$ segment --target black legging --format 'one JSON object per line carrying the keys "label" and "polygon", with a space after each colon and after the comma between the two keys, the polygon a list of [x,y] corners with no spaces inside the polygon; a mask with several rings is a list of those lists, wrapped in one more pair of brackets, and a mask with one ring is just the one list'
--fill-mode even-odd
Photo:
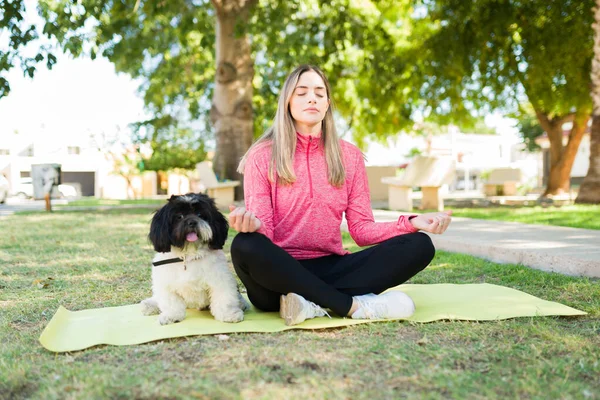
{"label": "black legging", "polygon": [[239,233],[234,239],[231,246],[232,261],[236,272],[246,287],[249,299],[257,308],[266,311],[278,311],[281,294],[295,293],[341,316],[347,316],[352,304],[352,296],[373,293],[378,294],[389,288],[405,282],[426,267],[434,257],[435,249],[429,236],[423,233],[418,232],[394,237],[372,247],[345,256],[333,255],[313,259],[299,260],[295,259],[265,236],[258,233]]}

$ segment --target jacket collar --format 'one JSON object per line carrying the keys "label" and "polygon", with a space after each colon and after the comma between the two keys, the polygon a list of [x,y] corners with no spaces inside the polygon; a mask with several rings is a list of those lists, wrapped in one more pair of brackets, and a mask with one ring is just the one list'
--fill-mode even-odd
{"label": "jacket collar", "polygon": [[315,149],[321,146],[321,133],[317,136],[306,135],[296,132],[297,140],[297,148],[304,150],[308,149],[310,144],[310,150]]}

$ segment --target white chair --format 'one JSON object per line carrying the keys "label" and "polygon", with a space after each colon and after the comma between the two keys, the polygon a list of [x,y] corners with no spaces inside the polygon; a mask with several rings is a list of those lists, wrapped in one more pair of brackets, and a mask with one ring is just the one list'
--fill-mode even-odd
{"label": "white chair", "polygon": [[214,199],[217,206],[221,208],[224,208],[233,203],[234,199],[234,188],[240,185],[240,181],[233,181],[219,182],[212,168],[212,162],[206,161],[197,164],[196,168],[200,182],[206,190],[206,194]]}

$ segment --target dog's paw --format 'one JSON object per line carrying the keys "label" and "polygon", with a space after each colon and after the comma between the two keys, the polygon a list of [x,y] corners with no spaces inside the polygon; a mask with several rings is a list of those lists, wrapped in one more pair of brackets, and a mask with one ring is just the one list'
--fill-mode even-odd
{"label": "dog's paw", "polygon": [[151,298],[147,298],[141,302],[140,301],[142,314],[146,316],[159,314],[160,311],[158,306],[155,300]]}
{"label": "dog's paw", "polygon": [[244,311],[245,311],[249,310],[251,306],[250,305],[246,300],[240,293],[239,298],[240,308]]}
{"label": "dog's paw", "polygon": [[182,321],[185,317],[185,315],[175,314],[171,314],[163,313],[161,314],[160,314],[158,319],[160,324],[162,325],[166,325]]}
{"label": "dog's paw", "polygon": [[215,313],[214,318],[219,321],[224,322],[232,323],[241,322],[244,318],[244,313],[242,309],[230,309],[226,311],[228,312],[220,313]]}

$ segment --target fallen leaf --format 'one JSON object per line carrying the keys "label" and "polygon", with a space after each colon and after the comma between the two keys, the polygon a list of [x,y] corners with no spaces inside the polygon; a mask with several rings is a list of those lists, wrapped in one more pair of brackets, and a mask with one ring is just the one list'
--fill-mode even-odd
{"label": "fallen leaf", "polygon": [[425,335],[424,337],[418,340],[417,343],[419,346],[423,346],[430,343],[429,342],[429,341]]}
{"label": "fallen leaf", "polygon": [[38,279],[33,281],[33,286],[35,286],[40,289],[48,288],[54,279],[50,277],[49,277],[45,279]]}

